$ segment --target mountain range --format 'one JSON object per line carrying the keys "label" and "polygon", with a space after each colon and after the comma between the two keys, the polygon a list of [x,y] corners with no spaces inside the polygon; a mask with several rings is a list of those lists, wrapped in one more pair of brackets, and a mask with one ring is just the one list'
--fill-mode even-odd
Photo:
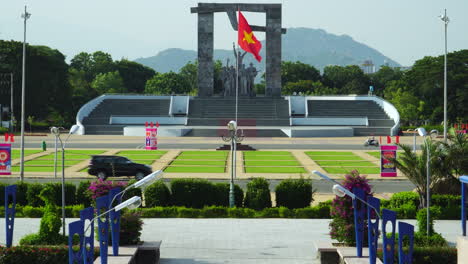
{"label": "mountain range", "polygon": [[[282,61],[298,61],[309,64],[320,70],[329,65],[337,65],[341,66],[352,65],[361,65],[367,60],[371,60],[377,69],[382,65],[397,67],[402,65],[384,55],[375,49],[354,40],[349,35],[336,35],[328,33],[322,29],[300,28],[288,28],[286,33],[282,37]],[[134,61],[152,68],[161,73],[172,71],[178,72],[178,70],[190,61],[193,62],[197,59],[197,52],[193,50],[187,50],[175,48],[171,48],[159,52],[157,55],[145,58],[139,58]],[[231,65],[234,58],[234,54],[232,50],[215,49],[214,52],[214,59],[223,61],[224,66],[229,58]],[[256,62],[253,56],[247,56],[243,59],[246,65],[253,63],[260,72],[264,71],[265,65],[265,60],[263,59],[261,63]],[[261,49],[261,55],[265,59],[265,48]],[[265,43],[262,41],[263,47],[265,47]]]}

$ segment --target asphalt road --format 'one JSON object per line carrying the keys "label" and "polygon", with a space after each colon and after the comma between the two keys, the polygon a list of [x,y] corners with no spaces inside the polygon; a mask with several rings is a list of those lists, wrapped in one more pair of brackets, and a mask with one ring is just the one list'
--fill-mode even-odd
{"label": "asphalt road", "polygon": [[[405,191],[412,191],[415,187],[412,183],[406,180],[398,180],[394,181],[388,180],[370,180],[369,182],[372,186],[375,193],[393,193]],[[312,180],[313,187],[317,192],[322,193],[332,193],[331,189],[332,185],[328,182],[323,180]],[[25,181],[32,183],[61,182],[61,178],[60,177],[56,179],[44,179],[26,178]],[[0,182],[12,184],[18,181],[18,178],[0,178]],[[243,190],[246,190],[246,186],[249,180],[236,180],[234,184],[238,184]],[[270,184],[270,190],[274,190],[277,185],[279,184],[280,180],[269,180]],[[85,179],[78,179],[75,178],[71,179],[66,179],[66,182],[71,183],[78,184],[80,181],[89,180],[89,178]],[[212,182],[230,182],[227,180],[209,180]],[[128,180],[127,176],[120,178],[115,178],[117,179]],[[165,179],[165,183],[169,183],[171,179]]]}

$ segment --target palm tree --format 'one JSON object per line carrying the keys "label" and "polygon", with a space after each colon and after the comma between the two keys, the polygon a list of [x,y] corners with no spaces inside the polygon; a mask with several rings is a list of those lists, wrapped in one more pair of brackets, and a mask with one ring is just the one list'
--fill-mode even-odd
{"label": "palm tree", "polygon": [[447,166],[450,168],[447,172],[453,177],[458,178],[460,176],[468,174],[468,139],[467,135],[461,133],[457,133],[452,127],[448,132],[448,139],[447,143],[442,142],[438,143],[441,145]]}

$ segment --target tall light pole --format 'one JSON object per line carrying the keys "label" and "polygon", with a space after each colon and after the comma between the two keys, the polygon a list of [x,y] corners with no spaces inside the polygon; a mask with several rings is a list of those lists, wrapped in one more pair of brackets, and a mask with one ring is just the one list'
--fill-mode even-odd
{"label": "tall light pole", "polygon": [[[430,236],[430,224],[429,226],[430,220],[430,150],[428,140],[427,138],[428,134],[424,128],[417,128],[417,131],[420,136],[424,137],[427,155],[426,160],[426,192],[427,198],[426,196],[427,215],[426,219],[427,223],[426,230],[427,228],[427,236]],[[429,135],[429,139],[431,138]]]}
{"label": "tall light pole", "polygon": [[444,65],[444,134],[444,142],[448,141],[447,140],[447,29],[449,21],[450,21],[447,15],[447,12],[445,8],[444,16],[440,16],[440,19],[444,22],[445,28],[445,44]]}
{"label": "tall light pole", "polygon": [[241,142],[242,141],[244,137],[242,132],[241,130],[241,135],[237,135],[238,130],[236,121],[232,120],[227,124],[228,128],[229,136],[222,136],[222,139],[226,142],[231,142],[231,178],[230,182],[229,201],[229,205],[231,208],[235,206],[234,183],[234,179],[236,174],[236,154],[237,142]]}
{"label": "tall light pole", "polygon": [[21,109],[21,141],[20,139],[21,144],[20,165],[20,180],[23,181],[24,179],[24,139],[25,107],[25,75],[26,53],[26,25],[27,19],[29,19],[31,15],[31,14],[27,12],[27,8],[25,5],[25,9],[24,14],[20,15],[24,20],[24,32],[23,49],[22,72],[22,86]]}

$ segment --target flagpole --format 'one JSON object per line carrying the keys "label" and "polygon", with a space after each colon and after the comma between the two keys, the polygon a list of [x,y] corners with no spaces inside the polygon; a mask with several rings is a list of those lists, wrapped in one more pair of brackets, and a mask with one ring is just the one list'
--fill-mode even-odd
{"label": "flagpole", "polygon": [[239,45],[237,45],[238,47],[236,54],[236,89],[235,106],[235,118],[236,124],[238,121],[238,94],[239,70]]}

